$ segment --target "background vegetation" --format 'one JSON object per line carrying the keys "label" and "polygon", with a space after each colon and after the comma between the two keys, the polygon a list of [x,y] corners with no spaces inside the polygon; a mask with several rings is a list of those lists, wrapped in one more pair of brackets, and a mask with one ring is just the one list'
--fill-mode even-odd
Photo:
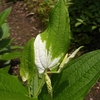
{"label": "background vegetation", "polygon": [[[100,3],[100,0],[65,0],[66,2],[66,6],[70,5],[69,8],[70,20],[71,24],[71,28],[72,34],[74,37],[74,42],[78,43],[80,45],[89,44],[93,38],[93,35],[99,33],[100,33],[100,5],[99,7]],[[53,8],[57,1],[58,0],[24,0],[25,4],[28,9],[29,12],[33,12],[37,14],[42,19],[42,23],[43,22],[46,24],[48,20],[48,17],[50,9]]]}

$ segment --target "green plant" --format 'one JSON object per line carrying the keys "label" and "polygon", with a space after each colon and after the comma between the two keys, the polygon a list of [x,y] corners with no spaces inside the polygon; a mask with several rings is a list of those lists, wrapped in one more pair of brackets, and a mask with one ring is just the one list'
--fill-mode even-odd
{"label": "green plant", "polygon": [[[30,39],[26,44],[22,53],[20,69],[20,74],[22,78],[22,80],[26,82],[27,86],[23,86],[19,81],[17,77],[9,75],[7,72],[9,68],[8,67],[6,68],[0,69],[0,99],[3,100],[52,100],[83,100],[90,89],[96,82],[99,79],[100,75],[100,50],[95,51],[85,54],[78,58],[72,61],[70,61],[82,47],[77,48],[69,57],[66,53],[68,50],[70,43],[70,23],[69,19],[68,8],[67,9],[65,3],[63,0],[59,0],[57,4],[53,9],[51,13],[49,23],[47,29],[42,33],[37,36],[35,40],[34,39],[34,38]],[[14,84],[13,86],[11,85]],[[27,90],[28,87],[28,92]]]}
{"label": "green plant", "polygon": [[[95,29],[98,28],[99,30],[100,26],[99,15],[100,15],[99,8],[100,1],[99,0],[95,1],[96,0],[89,1],[85,0],[81,2],[80,1],[82,0],[72,0],[73,4],[70,8],[69,11],[70,9],[70,15],[73,25],[72,25],[73,27],[72,28],[73,32],[81,32],[79,33],[86,32],[91,32]],[[81,27],[77,29],[77,28],[74,27]]]}
{"label": "green plant", "polygon": [[[93,34],[95,33],[99,33],[100,31],[100,20],[99,15],[100,17],[100,10],[99,12],[100,7],[99,4],[100,6],[100,1],[98,0],[94,1],[96,0],[89,1],[91,0],[86,1],[88,0],[81,1],[83,0],[65,0],[66,4],[66,5],[71,4],[69,8],[69,13],[71,25],[71,29],[73,36],[73,38],[74,42],[80,45],[82,45],[89,44],[93,38]],[[37,1],[39,0],[34,0],[33,4],[32,1],[33,0],[25,0],[27,1],[26,4],[29,9],[30,7],[30,11],[35,13],[39,15],[39,17],[45,25],[47,25],[49,12],[50,12],[50,9],[54,7],[54,4],[56,4],[58,0],[46,0],[42,1],[44,0]],[[81,41],[80,39],[81,37]]]}
{"label": "green plant", "polygon": [[17,49],[22,47],[16,46],[11,46],[11,44],[13,40],[12,38],[9,38],[10,34],[9,29],[9,27],[7,23],[6,19],[8,16],[11,10],[11,8],[9,8],[0,13],[0,63],[1,65],[2,61],[5,62],[3,61],[8,61],[12,59],[20,57],[21,53],[17,51],[14,51]]}
{"label": "green plant", "polygon": [[[92,36],[93,34],[98,33],[100,32],[100,20],[99,15],[100,17],[100,10],[99,12],[100,7],[99,4],[100,6],[100,1],[98,0],[94,1],[96,0],[89,1],[91,0],[86,1],[88,0],[81,1],[83,0],[72,0],[72,4],[73,3],[69,8],[69,11],[71,23],[71,29],[73,34],[75,38],[77,38],[77,43],[82,44],[89,44],[91,41],[93,37]],[[81,41],[78,41],[80,38],[83,38],[83,40],[81,39]],[[76,39],[75,40],[76,43]]]}
{"label": "green plant", "polygon": [[55,7],[54,6],[54,3],[58,1],[54,0],[54,1],[51,0],[24,0],[25,6],[26,4],[27,9],[30,14],[28,15],[35,13],[37,17],[38,16],[42,22],[43,23],[46,25],[47,25],[49,13],[51,8]]}

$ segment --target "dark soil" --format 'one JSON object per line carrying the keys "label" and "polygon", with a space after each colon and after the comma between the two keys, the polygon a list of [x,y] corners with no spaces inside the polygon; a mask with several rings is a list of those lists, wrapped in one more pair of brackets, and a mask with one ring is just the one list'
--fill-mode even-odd
{"label": "dark soil", "polygon": [[[22,0],[20,1],[14,2],[16,3],[10,2],[5,2],[5,0],[2,0],[2,5],[0,5],[0,11],[2,11],[7,8],[12,6],[12,10],[7,20],[10,27],[10,31],[11,35],[10,37],[14,39],[12,45],[19,45],[24,46],[25,44],[30,38],[35,37],[36,37],[37,34],[40,34],[38,33],[44,30],[44,26],[41,21],[39,17],[35,14],[31,14],[29,15],[27,11],[24,9],[26,9],[24,5]],[[85,100],[100,100],[100,83],[99,80],[96,84],[91,90],[87,96]],[[17,73],[18,75],[19,69],[19,61],[15,62],[17,61],[12,61],[11,64],[13,67],[11,68],[11,72],[14,71],[13,73],[16,75]],[[90,43],[90,47],[88,47],[92,49],[90,50],[94,50],[91,48],[96,48],[95,45],[96,46],[94,42],[93,40],[91,45]],[[94,43],[94,47],[92,44]],[[96,42],[98,42],[97,40]]]}

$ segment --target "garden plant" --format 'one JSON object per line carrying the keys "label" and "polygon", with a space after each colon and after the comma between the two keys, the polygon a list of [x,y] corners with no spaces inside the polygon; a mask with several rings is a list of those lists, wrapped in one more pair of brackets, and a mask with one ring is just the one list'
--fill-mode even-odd
{"label": "garden plant", "polygon": [[[90,43],[93,39],[93,37],[95,34],[100,32],[100,20],[99,15],[100,17],[100,10],[99,12],[100,6],[99,7],[100,3],[100,0],[95,0],[97,1],[93,0],[92,1],[90,0],[83,0],[85,1],[79,0],[63,0],[65,1],[67,6],[69,5],[67,4],[70,4],[69,8],[69,12],[70,20],[71,31],[73,35],[73,42],[77,43],[77,45],[86,45]],[[31,13],[28,15],[36,13],[37,14],[44,24],[47,25],[48,19],[48,13],[49,13],[51,8],[53,8],[55,4],[56,4],[58,0],[24,0],[25,4],[28,9],[28,11]]]}
{"label": "garden plant", "polygon": [[21,56],[21,53],[17,51],[17,49],[21,49],[23,47],[17,46],[11,46],[11,44],[13,40],[13,39],[9,37],[10,35],[9,26],[6,20],[6,19],[10,13],[11,9],[11,7],[7,9],[0,13],[0,66],[4,66],[2,65],[10,63],[11,59],[17,58]]}
{"label": "garden plant", "polygon": [[59,0],[57,4],[55,6],[51,11],[50,15],[47,29],[43,32],[37,35],[35,39],[33,38],[28,41],[25,46],[23,50],[21,58],[20,71],[20,75],[22,79],[22,81],[21,82],[17,76],[8,75],[8,71],[10,66],[0,69],[0,100],[83,100],[93,85],[96,83],[100,76],[100,50],[93,51],[85,54],[77,58],[72,60],[72,59],[78,52],[84,46],[82,46],[77,49],[71,54],[68,53],[69,48],[70,44],[71,34],[70,25],[69,10],[68,12],[69,5],[66,6],[65,1],[63,0]]}

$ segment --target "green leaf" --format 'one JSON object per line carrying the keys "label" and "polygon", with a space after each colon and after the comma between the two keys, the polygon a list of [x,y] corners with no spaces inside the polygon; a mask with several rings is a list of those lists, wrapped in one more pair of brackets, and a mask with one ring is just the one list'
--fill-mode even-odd
{"label": "green leaf", "polygon": [[37,69],[34,71],[34,76],[31,82],[30,87],[31,91],[31,95],[34,97],[38,97],[38,96],[40,93],[45,82],[44,75],[39,75]]}
{"label": "green leaf", "polygon": [[36,98],[29,98],[28,95],[27,88],[19,81],[18,77],[14,76],[8,74],[8,71],[10,66],[8,66],[4,68],[0,68],[0,100],[39,100]]}
{"label": "green leaf", "polygon": [[[100,50],[96,50],[98,51],[95,51],[85,54],[78,58],[68,63],[68,64],[65,69],[64,69],[60,75],[56,75],[58,74],[52,76],[52,80],[53,90],[54,91],[53,94],[53,99],[51,100],[83,100],[86,96],[88,92],[91,88],[96,82],[99,79],[100,75]],[[39,97],[39,100],[45,100],[50,99],[48,95],[47,91],[44,86],[42,93],[41,93]]]}
{"label": "green leaf", "polygon": [[43,78],[44,75],[40,75],[39,76],[38,71],[35,65],[34,60],[34,44],[33,46],[34,42],[34,39],[32,38],[33,39],[29,40],[27,44],[26,44],[22,53],[21,61],[20,70],[20,74],[22,77],[23,81],[29,80],[28,81],[28,83],[29,95],[34,97],[37,98],[39,94],[40,93],[43,86],[45,82],[44,80],[44,76]]}
{"label": "green leaf", "polygon": [[92,30],[96,29],[98,27],[96,26],[92,26]]}
{"label": "green leaf", "polygon": [[50,15],[49,23],[47,29],[42,33],[37,36],[34,43],[35,53],[35,61],[36,65],[38,68],[39,69],[39,73],[44,73],[42,72],[46,69],[44,68],[48,68],[52,69],[52,67],[58,66],[58,65],[61,61],[64,56],[68,50],[70,43],[70,23],[69,19],[68,8],[67,9],[64,1],[65,0],[59,0],[58,4],[55,6]]}
{"label": "green leaf", "polygon": [[1,50],[10,45],[12,41],[12,39],[4,39],[0,41],[0,50]]}
{"label": "green leaf", "polygon": [[1,26],[0,31],[0,40],[4,39],[10,36],[9,27],[7,23],[5,23]]}
{"label": "green leaf", "polygon": [[[19,80],[18,77],[14,76],[8,74],[9,66],[8,66],[4,68],[0,68],[0,100],[3,99],[1,100],[6,100],[2,98],[7,98],[5,97],[9,95],[6,94],[9,94],[10,95],[15,93],[15,96],[17,94],[21,95],[19,94],[26,95],[27,95],[27,88],[23,85],[22,84]],[[5,94],[7,95],[4,95]]]}
{"label": "green leaf", "polygon": [[4,73],[2,74],[6,73],[7,75],[10,68],[10,66],[8,66],[4,68],[0,68],[0,73]]}
{"label": "green leaf", "polygon": [[34,76],[30,84],[30,88],[31,92],[30,90],[32,96],[37,97],[38,95],[38,87],[39,83],[38,79],[39,81],[38,71],[36,69],[34,72]]}
{"label": "green leaf", "polygon": [[21,46],[10,46],[11,51],[12,50],[17,49],[23,49],[25,47]]}
{"label": "green leaf", "polygon": [[15,52],[5,53],[1,55],[0,56],[0,60],[9,60],[13,59],[18,58],[21,56],[21,52],[13,51]]}
{"label": "green leaf", "polygon": [[10,13],[11,11],[11,7],[7,9],[0,13],[0,26],[3,24]]}
{"label": "green leaf", "polygon": [[24,95],[20,93],[16,93],[3,91],[0,91],[0,100],[39,100],[37,99],[29,98],[29,97]]}
{"label": "green leaf", "polygon": [[66,54],[64,53],[67,52],[69,46],[70,38],[70,23],[69,19],[68,8],[66,8],[66,6],[63,0],[59,0],[58,4],[57,4],[53,10],[51,12],[49,20],[49,24],[48,27],[44,33],[40,34],[41,37],[43,42],[46,41],[46,45],[47,51],[48,52],[51,50],[52,59],[53,58],[59,57],[62,53]]}
{"label": "green leaf", "polygon": [[81,19],[78,19],[77,17],[77,21],[79,22],[82,23],[85,22]]}
{"label": "green leaf", "polygon": [[32,37],[32,39],[28,41],[28,44],[27,42],[22,53],[21,61],[20,70],[20,74],[22,77],[23,81],[29,80],[28,81],[29,84],[32,79],[34,75],[35,66],[34,61],[34,44],[33,46],[34,42],[34,40]]}
{"label": "green leaf", "polygon": [[99,79],[100,75],[100,50],[96,50],[98,51],[95,51],[85,54],[82,56],[76,59],[69,63],[61,74],[57,77],[55,78],[57,79],[54,83],[53,87],[54,91],[54,100],[83,100],[87,94],[88,92],[91,88],[96,82]]}
{"label": "green leaf", "polygon": [[23,85],[22,84],[19,80],[17,76],[13,76],[8,74],[9,66],[8,66],[4,68],[0,68],[0,90],[3,91],[12,92],[26,94],[27,96],[27,88]]}
{"label": "green leaf", "polygon": [[75,27],[77,27],[81,25],[83,23],[77,22],[75,25]]}

